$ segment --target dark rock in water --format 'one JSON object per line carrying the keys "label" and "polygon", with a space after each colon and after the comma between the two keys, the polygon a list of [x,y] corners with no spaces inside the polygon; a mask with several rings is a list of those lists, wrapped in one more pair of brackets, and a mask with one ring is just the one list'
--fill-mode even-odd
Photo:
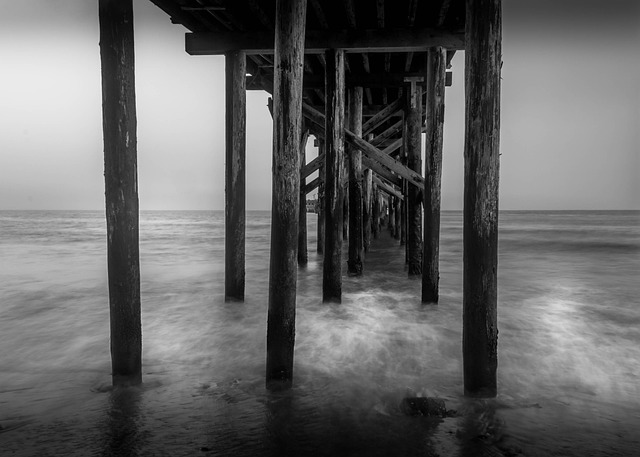
{"label": "dark rock in water", "polygon": [[441,417],[441,418],[454,416],[456,412],[452,410],[447,410],[444,400],[438,398],[426,397],[409,397],[402,400],[400,404],[400,408],[403,413],[409,415],[419,415],[431,417]]}

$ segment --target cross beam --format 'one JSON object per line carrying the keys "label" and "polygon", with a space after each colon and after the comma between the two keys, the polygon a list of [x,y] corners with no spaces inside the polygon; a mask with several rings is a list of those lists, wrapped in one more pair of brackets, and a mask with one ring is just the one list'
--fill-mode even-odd
{"label": "cross beam", "polygon": [[373,176],[373,182],[377,185],[379,189],[390,195],[400,199],[400,200],[404,200],[404,197],[401,192],[397,191],[397,190],[385,183],[379,178],[377,176]]}
{"label": "cross beam", "polygon": [[[380,29],[318,30],[306,30],[304,54],[323,54],[326,49],[340,49],[350,53],[375,52],[422,52],[429,47],[440,46],[450,50],[463,50],[465,45],[464,38],[464,32],[430,28],[404,28],[400,29]],[[229,52],[242,50],[248,55],[256,55],[274,54],[274,36],[273,31],[222,31],[218,32],[207,32],[189,33],[185,34],[186,52],[192,55],[221,55]]]}
{"label": "cross beam", "polygon": [[402,178],[394,174],[389,170],[374,160],[370,159],[366,155],[362,157],[363,166],[366,170],[368,168],[387,181],[398,187],[402,187]]}
{"label": "cross beam", "polygon": [[[424,179],[422,175],[412,170],[369,143],[356,135],[348,129],[344,129],[345,141],[361,151],[366,156],[382,165],[405,179],[410,183],[422,189],[424,185]],[[312,107],[303,102],[302,109],[304,116],[319,126],[323,125],[325,116]],[[389,146],[385,150],[391,152]]]}
{"label": "cross beam", "polygon": [[304,166],[301,171],[301,179],[305,179],[311,174],[320,168],[324,162],[325,156],[323,152],[315,158]]}
{"label": "cross beam", "polygon": [[424,187],[424,178],[418,173],[410,169],[361,138],[360,138],[347,129],[344,129],[345,137],[346,142],[361,150],[363,154],[376,161],[397,174],[406,179],[410,183],[421,189]]}
{"label": "cross beam", "polygon": [[[349,87],[354,87],[359,86],[365,88],[394,88],[406,86],[405,78],[419,76],[418,73],[351,73],[345,76],[345,84]],[[246,77],[246,86],[247,90],[266,90],[272,93],[273,81],[273,75],[267,72],[263,73],[259,72],[257,75],[251,75]],[[303,84],[305,89],[324,89],[324,75],[304,74]],[[450,70],[447,74],[446,86],[452,86],[452,73]]]}

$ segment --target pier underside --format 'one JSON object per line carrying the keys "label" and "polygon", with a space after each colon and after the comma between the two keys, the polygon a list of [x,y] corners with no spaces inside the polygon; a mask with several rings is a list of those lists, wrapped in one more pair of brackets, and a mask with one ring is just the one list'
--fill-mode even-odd
{"label": "pier underside", "polygon": [[[323,302],[341,302],[343,275],[366,275],[365,257],[378,233],[387,226],[406,248],[406,274],[422,281],[421,301],[427,305],[438,303],[440,198],[445,87],[451,84],[451,61],[456,51],[465,51],[466,93],[464,247],[464,390],[469,396],[495,396],[497,364],[497,245],[501,45],[501,0],[273,0],[151,0],[175,22],[186,27],[185,51],[193,55],[225,55],[227,68],[225,298],[243,301],[245,277],[244,249],[245,149],[246,132],[244,90],[263,90],[272,95],[273,149],[272,227],[267,345],[267,387],[290,387],[293,379],[297,267],[306,264],[305,196],[317,191],[319,206],[318,252],[323,253]],[[117,167],[106,169],[107,186],[115,178],[136,190],[123,196],[125,208],[135,201],[135,215],[125,212],[125,222],[135,222],[136,237],[109,239],[110,250],[129,249],[137,242],[137,178]],[[105,111],[105,163],[123,155],[135,158],[135,143],[125,151],[110,146],[118,136],[107,125],[124,114]],[[131,1],[101,0],[101,20],[112,12],[131,8]],[[103,84],[106,88],[111,74],[133,69],[133,63],[123,60],[111,67],[103,62]],[[319,157],[305,164],[304,148],[309,133],[319,139]],[[139,275],[137,262],[113,267]],[[127,362],[139,381],[139,353],[136,360]],[[348,246],[347,269],[342,266],[343,244]],[[135,297],[135,281],[123,286]],[[116,309],[111,322],[127,316]],[[119,79],[122,88],[130,86],[127,79]],[[127,126],[135,139],[135,123]],[[113,210],[108,196],[107,213]]]}

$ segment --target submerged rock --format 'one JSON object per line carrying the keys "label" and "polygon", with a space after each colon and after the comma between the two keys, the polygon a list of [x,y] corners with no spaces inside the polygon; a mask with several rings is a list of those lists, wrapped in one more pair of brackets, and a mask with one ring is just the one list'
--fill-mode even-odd
{"label": "submerged rock", "polygon": [[418,415],[432,417],[451,417],[456,415],[456,412],[452,410],[447,410],[444,400],[442,399],[430,397],[409,397],[403,399],[400,404],[401,411],[405,414],[414,416]]}

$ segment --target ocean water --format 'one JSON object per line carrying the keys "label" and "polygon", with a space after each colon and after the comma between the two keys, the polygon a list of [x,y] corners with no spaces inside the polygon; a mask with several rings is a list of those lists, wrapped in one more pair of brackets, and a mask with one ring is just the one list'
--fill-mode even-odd
{"label": "ocean water", "polygon": [[[575,456],[633,456],[640,447],[640,212],[500,212],[498,394],[494,400],[472,400],[463,398],[461,351],[462,289],[462,212],[442,213],[440,305],[420,305],[420,282],[406,278],[403,249],[384,230],[367,255],[364,277],[343,279],[343,304],[321,304],[322,258],[315,253],[316,216],[309,214],[309,265],[298,272],[297,329],[293,390],[270,394],[264,386],[270,223],[268,211],[247,214],[246,302],[224,304],[224,217],[222,212],[142,212],[140,225],[143,338],[143,386],[111,390],[105,228],[103,212],[26,212],[0,211],[0,454],[28,456],[194,456],[341,456],[474,456],[478,455]],[[405,396],[441,397],[458,414],[444,419],[405,416],[398,405]]]}

